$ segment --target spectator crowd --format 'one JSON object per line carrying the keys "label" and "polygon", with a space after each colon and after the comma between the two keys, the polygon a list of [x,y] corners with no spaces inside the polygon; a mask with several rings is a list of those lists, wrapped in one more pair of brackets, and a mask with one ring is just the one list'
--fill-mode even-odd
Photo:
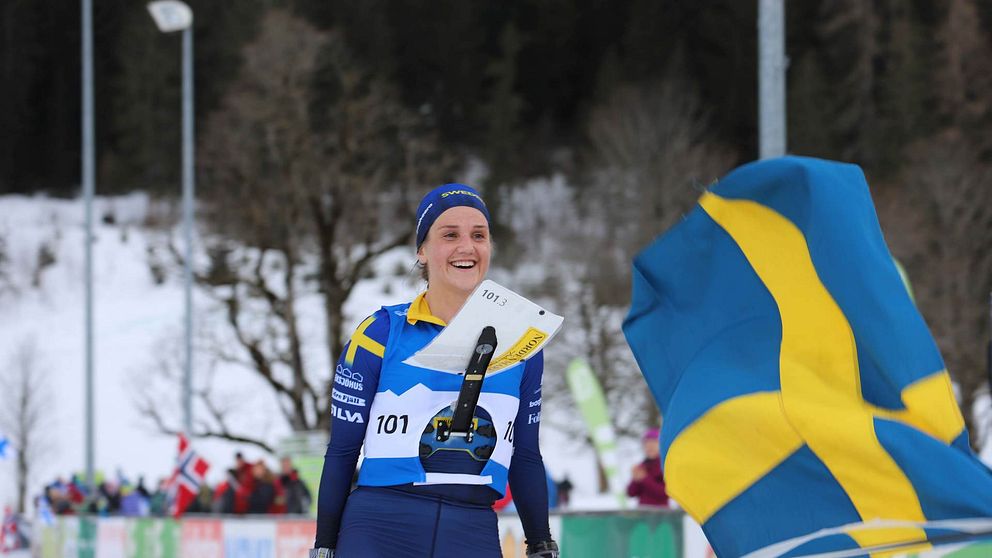
{"label": "spectator crowd", "polygon": [[[309,514],[313,496],[287,457],[280,459],[279,471],[275,471],[263,460],[252,462],[245,460],[241,453],[236,453],[234,465],[225,471],[225,478],[214,487],[202,482],[196,498],[183,513],[238,514]],[[170,489],[168,479],[160,479],[153,490],[149,488],[142,477],[133,484],[119,472],[117,478],[97,480],[94,494],[90,494],[82,475],[74,475],[68,480],[60,478],[48,484],[37,502],[39,514],[47,512],[56,515],[87,513],[136,517],[170,515]]]}

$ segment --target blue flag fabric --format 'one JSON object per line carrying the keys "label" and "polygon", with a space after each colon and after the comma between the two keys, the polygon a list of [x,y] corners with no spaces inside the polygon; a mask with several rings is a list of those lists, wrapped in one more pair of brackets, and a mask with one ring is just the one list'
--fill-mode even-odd
{"label": "blue flag fabric", "polygon": [[36,517],[44,526],[53,526],[56,522],[54,513],[47,498],[48,497],[39,497],[36,502]]}
{"label": "blue flag fabric", "polygon": [[[719,557],[735,557],[815,531],[880,519],[924,524],[932,520],[992,516],[992,474],[973,454],[942,358],[926,326],[907,293],[883,239],[863,173],[858,166],[808,158],[787,157],[744,165],[727,176],[702,196],[694,210],[635,258],[631,309],[623,330],[665,419],[660,439],[668,491],[701,525]],[[918,526],[844,530],[793,548],[787,556],[923,540],[940,532]]]}

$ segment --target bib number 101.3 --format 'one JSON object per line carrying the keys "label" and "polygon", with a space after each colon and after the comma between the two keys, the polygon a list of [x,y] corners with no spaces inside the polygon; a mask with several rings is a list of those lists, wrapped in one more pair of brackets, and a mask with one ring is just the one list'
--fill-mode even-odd
{"label": "bib number 101.3", "polygon": [[488,289],[483,289],[481,295],[484,299],[492,302],[498,306],[502,307],[506,305],[508,299],[504,296],[500,295],[493,291]]}

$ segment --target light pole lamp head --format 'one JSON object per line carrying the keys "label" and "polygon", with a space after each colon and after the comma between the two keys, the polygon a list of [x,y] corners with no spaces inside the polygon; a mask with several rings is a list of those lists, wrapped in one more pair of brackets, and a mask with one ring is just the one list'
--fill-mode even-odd
{"label": "light pole lamp head", "polygon": [[192,11],[187,4],[179,0],[157,0],[148,4],[147,8],[160,31],[166,33],[185,30],[192,25],[193,17]]}

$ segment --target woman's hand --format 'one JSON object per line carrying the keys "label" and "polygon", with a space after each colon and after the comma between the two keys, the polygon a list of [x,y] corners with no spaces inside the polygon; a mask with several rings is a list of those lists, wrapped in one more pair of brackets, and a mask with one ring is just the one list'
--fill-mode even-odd
{"label": "woman's hand", "polygon": [[536,543],[527,544],[527,558],[559,558],[559,549],[557,543],[553,540],[549,540]]}
{"label": "woman's hand", "polygon": [[647,474],[645,467],[642,465],[636,465],[632,470],[632,480],[636,482],[640,482],[646,478]]}

